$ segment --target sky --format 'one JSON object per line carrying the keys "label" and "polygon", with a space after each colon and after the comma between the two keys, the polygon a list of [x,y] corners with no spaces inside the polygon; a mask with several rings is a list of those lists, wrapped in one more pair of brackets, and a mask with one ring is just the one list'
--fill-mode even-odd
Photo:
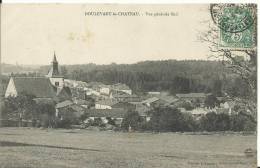
{"label": "sky", "polygon": [[[122,5],[116,4],[112,5],[68,4],[5,4],[2,6],[1,27],[1,50],[2,62],[12,64],[45,65],[50,64],[55,51],[58,60],[60,64],[82,64],[93,63],[100,64],[121,63],[128,64],[148,60],[160,60],[175,59],[179,60],[192,59],[206,59],[209,52],[207,45],[198,41],[198,31],[205,30],[205,24],[203,25],[201,21],[210,20],[210,13],[206,4],[160,5]],[[117,12],[138,12],[140,16],[93,16],[85,15],[86,12]],[[150,16],[157,13],[173,13],[175,16]]]}

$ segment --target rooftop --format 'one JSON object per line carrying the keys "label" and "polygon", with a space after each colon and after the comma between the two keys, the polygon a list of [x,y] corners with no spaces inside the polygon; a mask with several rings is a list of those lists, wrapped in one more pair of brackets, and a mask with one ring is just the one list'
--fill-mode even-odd
{"label": "rooftop", "polygon": [[97,100],[96,104],[106,105],[111,106],[117,103],[117,101],[113,99],[106,99],[98,101]]}
{"label": "rooftop", "polygon": [[159,100],[159,98],[155,97],[151,97],[153,98],[149,98],[141,102],[144,103],[151,103],[155,102]]}
{"label": "rooftop", "polygon": [[66,100],[57,104],[56,105],[55,107],[57,108],[61,108],[72,105],[73,103],[73,102],[69,100]]}
{"label": "rooftop", "polygon": [[205,98],[206,96],[206,94],[204,93],[189,93],[185,94],[176,94],[177,97],[182,98]]}
{"label": "rooftop", "polygon": [[134,94],[131,95],[122,91],[111,90],[110,94],[114,97],[117,98],[126,98],[130,97],[133,98],[137,98],[138,96]]}
{"label": "rooftop", "polygon": [[22,92],[36,96],[36,98],[52,98],[56,96],[55,87],[51,84],[49,79],[44,77],[14,77],[10,78],[12,79],[16,88],[16,90],[18,94]]}
{"label": "rooftop", "polygon": [[130,86],[125,85],[127,84],[118,83],[113,85],[112,84],[111,88],[117,90],[132,90],[128,87]]}
{"label": "rooftop", "polygon": [[124,117],[127,112],[127,111],[121,108],[115,108],[113,109],[89,109],[85,112],[91,117],[104,117],[119,118],[124,118]]}

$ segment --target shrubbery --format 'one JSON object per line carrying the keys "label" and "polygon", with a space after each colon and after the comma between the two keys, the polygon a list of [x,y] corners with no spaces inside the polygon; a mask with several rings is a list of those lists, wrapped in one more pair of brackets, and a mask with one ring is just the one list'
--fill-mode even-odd
{"label": "shrubbery", "polygon": [[138,112],[134,111],[128,111],[128,112],[125,116],[122,122],[121,127],[126,130],[129,128],[130,125],[133,130],[141,129],[141,126],[144,121],[143,120],[139,115]]}
{"label": "shrubbery", "polygon": [[55,122],[54,127],[57,128],[71,128],[71,124],[72,126],[74,124],[72,120],[68,119],[62,119],[64,120],[56,119]]}
{"label": "shrubbery", "polygon": [[137,130],[142,130],[160,132],[184,132],[205,131],[252,131],[256,131],[256,124],[251,117],[242,113],[231,115],[225,114],[223,113],[217,114],[213,112],[208,113],[200,118],[196,119],[189,113],[181,113],[178,109],[174,108],[164,107],[159,107],[150,112],[151,118],[150,122],[145,122],[138,114],[137,112],[131,112],[133,111],[128,112],[123,121],[122,126],[126,131],[130,125],[132,129]]}
{"label": "shrubbery", "polygon": [[[124,117],[121,127],[126,130],[130,127],[134,130],[164,132],[164,131],[171,132],[208,131],[256,131],[256,122],[252,116],[244,112],[246,110],[238,110],[243,108],[238,107],[234,110],[239,114],[228,115],[223,113],[217,114],[213,112],[208,113],[198,119],[194,118],[190,113],[181,113],[177,108],[163,107],[158,107],[148,113],[151,118],[147,123],[144,117],[139,116],[138,112],[134,111],[129,111]],[[83,122],[89,116],[86,114],[82,115],[81,118],[69,117],[60,120],[55,117],[55,108],[54,103],[35,103],[33,100],[34,96],[23,94],[15,98],[10,97],[4,100],[2,111],[2,115],[5,119],[14,121],[31,120],[32,122],[32,126],[39,127],[69,128],[72,124],[79,124],[79,121]],[[94,121],[90,121],[89,125],[103,127],[105,126],[101,119],[95,119]],[[216,105],[215,97],[207,98],[215,101],[208,101],[209,108]],[[110,118],[107,118],[110,125],[115,125],[115,121]],[[24,126],[19,121],[18,126]]]}

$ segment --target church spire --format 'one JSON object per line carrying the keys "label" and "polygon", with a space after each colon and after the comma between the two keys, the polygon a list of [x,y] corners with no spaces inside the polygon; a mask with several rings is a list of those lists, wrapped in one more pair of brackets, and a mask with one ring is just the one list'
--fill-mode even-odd
{"label": "church spire", "polygon": [[[57,60],[55,50],[54,52],[53,59],[51,63],[51,67],[47,75],[45,76],[51,79],[50,80],[51,84],[57,88],[61,88],[64,87],[64,77],[60,75],[58,66],[58,62]],[[57,90],[58,92],[58,89]]]}
{"label": "church spire", "polygon": [[54,52],[53,63],[57,63],[57,58],[56,57],[55,50]]}
{"label": "church spire", "polygon": [[57,60],[55,50],[54,52],[53,61],[51,63],[51,68],[47,76],[50,77],[56,77],[60,75],[59,73],[58,62]]}

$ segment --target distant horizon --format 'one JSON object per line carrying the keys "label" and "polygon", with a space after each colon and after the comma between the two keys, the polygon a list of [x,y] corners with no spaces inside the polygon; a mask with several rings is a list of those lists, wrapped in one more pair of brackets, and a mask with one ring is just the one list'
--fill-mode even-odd
{"label": "distant horizon", "polygon": [[[60,63],[59,59],[57,59],[57,60],[59,64],[60,67],[60,65],[62,66],[81,65],[93,64],[96,65],[110,65],[114,64],[119,65],[129,65],[136,64],[144,62],[151,62],[168,61],[179,61],[177,62],[186,61],[201,61],[216,62],[221,61],[217,59],[213,60],[215,59],[177,59],[179,60],[175,59],[155,60],[146,60],[130,63],[119,63],[113,62],[105,64],[100,64],[92,62],[87,63],[75,64],[64,64]],[[18,62],[16,63],[9,63],[3,62],[0,64],[19,66],[47,66],[51,65],[51,60],[49,64],[19,64]]]}

